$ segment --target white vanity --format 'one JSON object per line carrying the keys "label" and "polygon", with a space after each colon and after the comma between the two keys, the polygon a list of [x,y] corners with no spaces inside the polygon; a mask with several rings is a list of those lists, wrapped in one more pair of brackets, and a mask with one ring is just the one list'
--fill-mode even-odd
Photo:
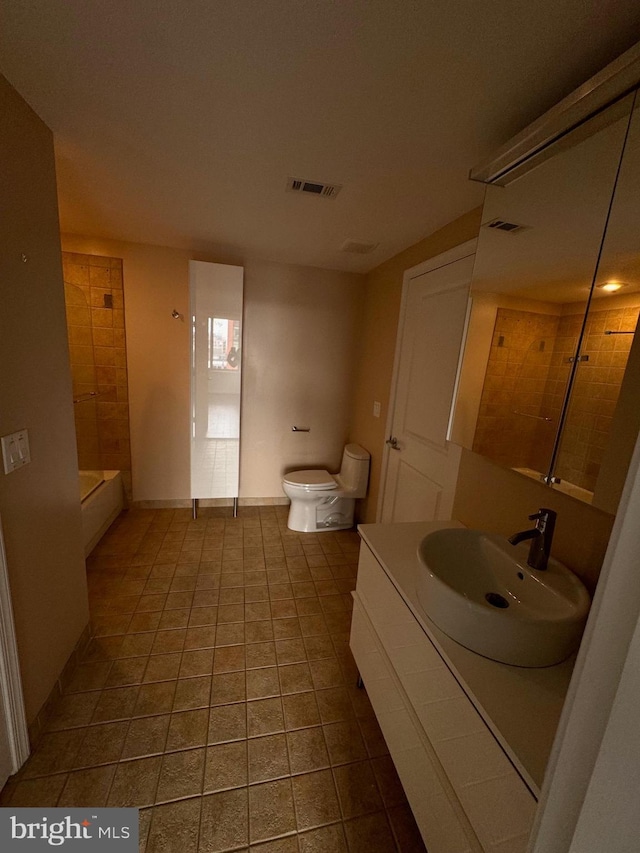
{"label": "white vanity", "polygon": [[471,850],[498,853],[521,853],[525,852],[540,789],[572,671],[574,659],[546,668],[522,668],[492,661],[462,647],[439,630],[426,615],[417,598],[418,545],[427,534],[443,528],[463,527],[454,521],[361,525],[359,531],[362,539],[350,642],[353,654],[429,853],[466,853]]}

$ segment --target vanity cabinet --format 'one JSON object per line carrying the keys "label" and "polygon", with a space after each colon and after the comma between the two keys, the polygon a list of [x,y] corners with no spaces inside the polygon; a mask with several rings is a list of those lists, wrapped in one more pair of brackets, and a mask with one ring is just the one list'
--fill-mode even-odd
{"label": "vanity cabinet", "polygon": [[[364,538],[361,546],[350,643],[354,657],[429,853],[463,853],[481,851],[496,853],[525,853],[537,803],[534,783],[526,782],[509,755],[491,719],[487,720],[479,703],[471,699],[458,671],[454,676],[434,634],[425,630],[427,623],[416,615],[415,590],[407,588],[410,584],[406,558],[403,571],[395,578],[392,565],[382,563]],[[434,528],[438,525],[364,525],[366,531],[376,528],[395,528],[398,535],[407,527],[415,539],[423,527]],[[481,668],[489,664],[504,670],[524,670],[491,662],[463,649],[471,662],[477,657]]]}

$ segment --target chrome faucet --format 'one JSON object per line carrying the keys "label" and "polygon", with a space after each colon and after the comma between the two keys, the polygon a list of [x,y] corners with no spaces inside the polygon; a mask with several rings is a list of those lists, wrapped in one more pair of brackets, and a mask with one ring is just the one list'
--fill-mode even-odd
{"label": "chrome faucet", "polygon": [[527,564],[531,567],[538,570],[546,570],[550,554],[557,513],[549,508],[541,508],[538,512],[529,516],[529,520],[536,520],[536,525],[533,529],[517,532],[507,540],[514,546],[525,540],[531,540]]}

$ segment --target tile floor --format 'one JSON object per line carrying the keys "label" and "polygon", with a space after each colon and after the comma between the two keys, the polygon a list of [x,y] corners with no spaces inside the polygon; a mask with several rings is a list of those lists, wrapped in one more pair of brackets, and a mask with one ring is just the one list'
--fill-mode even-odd
{"label": "tile floor", "polygon": [[227,510],[204,510],[195,522],[187,510],[131,510],[117,520],[87,562],[94,636],[35,753],[3,790],[2,803],[17,806],[140,806],[141,850],[147,853],[249,851],[267,853],[376,853],[425,851],[366,694],[355,686],[356,670],[348,645],[351,599],[357,568],[358,538],[354,531],[298,535],[286,529],[286,507],[244,508],[235,520]]}

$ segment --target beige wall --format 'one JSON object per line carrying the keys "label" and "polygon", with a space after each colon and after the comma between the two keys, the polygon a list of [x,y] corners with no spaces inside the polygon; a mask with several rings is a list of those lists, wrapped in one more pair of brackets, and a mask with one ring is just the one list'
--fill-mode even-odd
{"label": "beige wall", "polygon": [[2,163],[0,186],[4,214],[0,219],[0,282],[2,303],[0,339],[0,435],[28,428],[32,463],[7,475],[0,471],[0,508],[10,579],[27,717],[32,721],[50,692],[89,619],[83,549],[71,385],[60,250],[52,134],[7,82],[0,76],[0,159]]}
{"label": "beige wall", "polygon": [[[477,236],[481,220],[481,207],[463,216],[371,271],[366,278],[365,298],[351,419],[350,439],[361,444],[371,453],[371,471],[368,497],[359,508],[359,521],[374,522],[380,486],[381,465],[396,343],[397,330],[404,271]],[[379,418],[373,416],[373,401],[381,402],[381,414]]]}
{"label": "beige wall", "polygon": [[452,515],[467,526],[508,536],[532,526],[527,516],[544,506],[555,510],[558,514],[553,546],[553,556],[568,565],[583,581],[591,592],[595,588],[613,524],[614,516],[567,496],[544,485],[496,464],[468,450],[463,450],[456,494]]}
{"label": "beige wall", "polygon": [[[282,472],[296,467],[337,466],[347,435],[356,332],[362,295],[362,276],[249,259],[244,262],[244,353],[241,474],[241,496],[249,498],[284,498],[280,483]],[[133,496],[135,501],[166,501],[190,498],[189,392],[189,322],[171,318],[173,308],[189,318],[189,260],[225,261],[174,249],[63,234],[64,250],[123,258],[130,407]],[[292,425],[311,426],[311,433],[295,435],[290,431]]]}
{"label": "beige wall", "polygon": [[[325,270],[248,260],[245,266],[245,309],[241,479],[241,494],[248,497],[283,496],[280,483],[284,471],[324,466],[333,471],[338,470],[348,433],[358,319],[362,311],[363,276]],[[292,425],[311,428],[309,433],[293,433]]]}

